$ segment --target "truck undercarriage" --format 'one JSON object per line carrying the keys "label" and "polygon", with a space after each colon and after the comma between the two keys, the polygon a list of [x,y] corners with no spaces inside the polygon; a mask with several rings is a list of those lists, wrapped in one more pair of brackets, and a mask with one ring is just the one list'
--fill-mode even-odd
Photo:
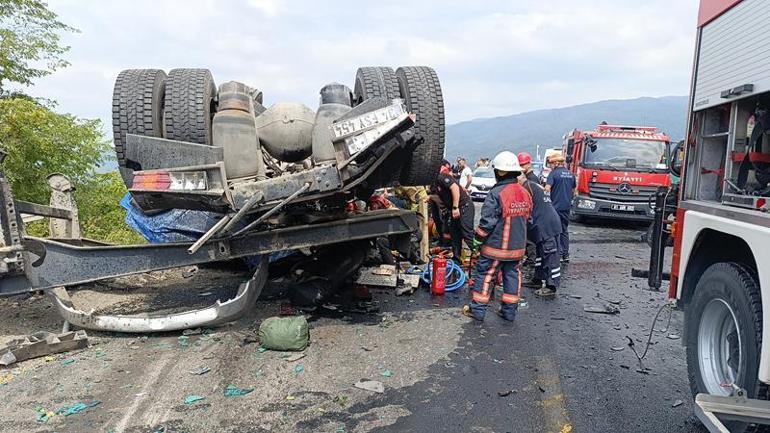
{"label": "truck undercarriage", "polygon": [[[159,70],[130,70],[122,72],[116,81],[113,114],[116,150],[121,172],[130,192],[130,204],[150,218],[155,214],[181,209],[210,212],[218,218],[196,241],[114,247],[80,237],[79,231],[60,232],[63,238],[45,239],[27,236],[22,214],[48,217],[76,228],[76,209],[15,201],[10,183],[0,172],[0,200],[3,232],[0,271],[0,297],[44,289],[54,297],[54,304],[66,321],[90,329],[142,332],[177,329],[231,321],[253,305],[266,279],[268,256],[272,253],[382,237],[407,238],[417,225],[416,213],[397,210],[350,212],[349,203],[368,199],[375,188],[398,184],[430,184],[443,155],[444,135],[443,101],[436,73],[428,67],[402,67],[396,71],[383,67],[359,68],[354,92],[344,85],[333,83],[321,88],[321,101],[317,114],[300,104],[278,103],[269,108],[262,107],[262,93],[237,82],[225,83],[217,93],[208,70],[172,70],[168,77]],[[235,297],[204,309],[169,315],[100,316],[75,309],[69,301],[65,287],[143,272],[221,261],[252,256],[258,262],[253,278],[242,284]]]}

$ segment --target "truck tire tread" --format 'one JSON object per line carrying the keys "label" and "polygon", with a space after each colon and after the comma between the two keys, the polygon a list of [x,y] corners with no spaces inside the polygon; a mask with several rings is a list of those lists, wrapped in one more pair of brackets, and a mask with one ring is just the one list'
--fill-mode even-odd
{"label": "truck tire tread", "polygon": [[169,72],[167,83],[164,113],[165,125],[164,134],[165,138],[199,144],[211,145],[211,123],[213,114],[212,101],[216,94],[216,89],[211,72],[207,69],[174,69]]}
{"label": "truck tire tread", "polygon": [[125,144],[126,134],[135,134],[156,137],[162,136],[163,127],[162,122],[166,75],[164,71],[157,69],[128,69],[120,72],[116,79],[113,92],[112,113],[113,140],[118,164],[125,181],[130,185],[131,171],[126,169],[125,150]]}
{"label": "truck tire tread", "polygon": [[427,185],[432,183],[438,171],[444,155],[445,137],[445,117],[442,90],[436,73],[432,68],[423,66],[399,67],[396,72],[398,78],[402,96],[405,100],[409,111],[416,114],[415,129],[416,136],[415,145],[411,157],[406,159],[401,176],[401,183],[405,185]]}

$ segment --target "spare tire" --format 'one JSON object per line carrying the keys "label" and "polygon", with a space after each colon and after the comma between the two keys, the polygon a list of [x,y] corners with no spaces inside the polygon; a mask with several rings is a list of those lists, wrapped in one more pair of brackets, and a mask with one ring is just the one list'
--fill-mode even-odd
{"label": "spare tire", "polygon": [[357,105],[366,100],[375,97],[385,97],[389,99],[400,98],[401,96],[398,81],[395,73],[393,69],[389,67],[360,67],[357,71],[354,86],[354,97],[353,106]]}
{"label": "spare tire", "polygon": [[211,124],[215,111],[214,100],[216,93],[216,88],[211,72],[207,69],[174,69],[169,72],[166,85],[164,116],[165,120],[164,138],[208,145],[212,145]]}
{"label": "spare tire", "polygon": [[432,183],[437,174],[444,155],[445,137],[445,118],[443,97],[439,81],[436,73],[432,68],[423,66],[401,67],[395,71],[399,82],[400,92],[406,103],[408,111],[416,115],[415,128],[415,138],[412,144],[411,155],[405,159],[401,175],[401,184],[406,185],[418,186]]}
{"label": "spare tire", "polygon": [[120,172],[127,186],[131,186],[133,174],[131,169],[126,167],[125,150],[126,134],[134,134],[158,137],[162,135],[163,126],[162,117],[166,75],[164,71],[157,69],[131,69],[120,72],[116,79],[114,87],[112,109],[112,118],[114,145]]}

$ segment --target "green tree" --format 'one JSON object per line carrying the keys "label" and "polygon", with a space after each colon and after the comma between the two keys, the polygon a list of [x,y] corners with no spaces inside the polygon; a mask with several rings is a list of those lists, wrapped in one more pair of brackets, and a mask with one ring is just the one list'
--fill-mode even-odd
{"label": "green tree", "polygon": [[109,143],[102,137],[100,120],[82,120],[70,115],[56,113],[34,101],[21,98],[0,98],[0,142],[8,155],[2,166],[18,199],[47,203],[50,194],[45,179],[50,174],[59,173],[69,176],[77,186],[91,179],[96,168],[109,148]]}
{"label": "green tree", "polygon": [[63,45],[60,38],[60,32],[77,32],[77,30],[59,21],[57,14],[50,10],[45,2],[37,0],[0,0],[0,93],[5,91],[5,83],[9,82],[24,85],[31,85],[34,79],[48,75],[58,69],[69,65],[61,56],[69,50],[69,46]]}
{"label": "green tree", "polygon": [[112,172],[96,174],[80,184],[76,185],[75,199],[78,204],[82,232],[84,237],[101,240],[106,242],[118,244],[127,244],[146,243],[145,239],[125,224],[125,211],[118,203],[126,193],[126,188],[120,175],[116,170]]}

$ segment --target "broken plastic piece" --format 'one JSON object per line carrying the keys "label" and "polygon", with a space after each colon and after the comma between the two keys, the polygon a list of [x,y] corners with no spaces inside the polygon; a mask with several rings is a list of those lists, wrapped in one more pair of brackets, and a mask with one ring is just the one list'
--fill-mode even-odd
{"label": "broken plastic piece", "polygon": [[243,396],[248,394],[252,392],[255,388],[239,388],[231,384],[226,387],[224,391],[224,397],[230,397]]}
{"label": "broken plastic piece", "polygon": [[361,380],[354,384],[354,387],[361,389],[377,393],[384,393],[384,386],[381,382],[377,381],[369,380]]}
{"label": "broken plastic piece", "polygon": [[56,411],[56,415],[61,415],[68,416],[76,414],[84,411],[89,408],[94,407],[100,404],[101,402],[97,400],[93,400],[92,402],[86,404],[81,402],[76,403],[70,406],[66,406],[62,407]]}
{"label": "broken plastic piece", "polygon": [[57,335],[49,332],[38,332],[20,339],[13,340],[6,346],[0,349],[0,365],[6,366],[17,362],[40,357],[52,354],[85,348],[88,346],[88,338],[85,332],[81,330],[68,332]]}
{"label": "broken plastic piece", "polygon": [[205,397],[197,395],[188,395],[185,399],[184,401],[185,405],[191,405],[198,401],[204,400],[206,398]]}

